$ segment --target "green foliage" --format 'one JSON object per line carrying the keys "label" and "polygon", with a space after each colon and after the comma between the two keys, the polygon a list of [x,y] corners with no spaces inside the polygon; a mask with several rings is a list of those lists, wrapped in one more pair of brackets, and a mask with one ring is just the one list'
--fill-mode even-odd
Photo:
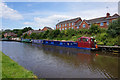
{"label": "green foliage", "polygon": [[37,38],[37,34],[35,33],[31,33],[30,38],[31,39],[36,39]]}
{"label": "green foliage", "polygon": [[4,35],[2,33],[2,38],[4,38]]}
{"label": "green foliage", "polygon": [[22,36],[22,30],[19,30],[17,34],[17,38],[18,37]]}
{"label": "green foliage", "polygon": [[28,38],[28,36],[26,32],[23,36],[24,39]]}
{"label": "green foliage", "polygon": [[120,18],[118,18],[118,19],[114,21],[110,24],[108,29],[107,32],[111,37],[115,37],[120,35]]}
{"label": "green foliage", "polygon": [[100,29],[98,25],[96,25],[92,24],[89,30],[90,33],[96,33],[94,34],[100,33]]}
{"label": "green foliage", "polygon": [[30,27],[24,27],[26,28],[22,29],[22,33],[26,32],[30,30],[34,30]]}

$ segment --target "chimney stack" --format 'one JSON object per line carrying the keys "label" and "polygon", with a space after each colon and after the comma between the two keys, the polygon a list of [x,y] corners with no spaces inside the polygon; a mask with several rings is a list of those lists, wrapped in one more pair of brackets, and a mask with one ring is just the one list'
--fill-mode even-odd
{"label": "chimney stack", "polygon": [[106,16],[107,18],[110,17],[110,13],[107,13]]}

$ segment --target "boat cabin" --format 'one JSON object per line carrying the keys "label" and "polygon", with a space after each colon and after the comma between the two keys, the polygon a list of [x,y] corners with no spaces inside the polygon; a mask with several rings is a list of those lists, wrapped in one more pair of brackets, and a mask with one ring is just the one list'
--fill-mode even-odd
{"label": "boat cabin", "polygon": [[78,47],[91,48],[95,48],[95,45],[94,38],[88,37],[82,37],[78,38],[76,42],[78,43]]}

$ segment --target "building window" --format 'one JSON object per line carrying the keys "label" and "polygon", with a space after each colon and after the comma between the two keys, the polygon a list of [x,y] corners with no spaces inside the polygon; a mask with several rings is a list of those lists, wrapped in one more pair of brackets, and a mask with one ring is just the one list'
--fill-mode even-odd
{"label": "building window", "polygon": [[59,28],[59,26],[56,27]]}
{"label": "building window", "polygon": [[109,25],[109,21],[107,21],[107,25]]}
{"label": "building window", "polygon": [[100,26],[103,26],[103,22],[101,22]]}
{"label": "building window", "polygon": [[64,28],[61,29],[64,30]]}
{"label": "building window", "polygon": [[83,24],[83,28],[85,28],[85,26],[87,25]]}
{"label": "building window", "polygon": [[79,26],[77,26],[77,29],[79,29]]}
{"label": "building window", "polygon": [[74,25],[74,23],[71,24]]}
{"label": "building window", "polygon": [[67,24],[64,25],[67,26]]}
{"label": "building window", "polygon": [[69,25],[70,27],[70,22]]}
{"label": "building window", "polygon": [[67,29],[66,27],[65,30]]}
{"label": "building window", "polygon": [[58,26],[61,27],[61,24]]}
{"label": "building window", "polygon": [[74,29],[73,26],[72,29]]}

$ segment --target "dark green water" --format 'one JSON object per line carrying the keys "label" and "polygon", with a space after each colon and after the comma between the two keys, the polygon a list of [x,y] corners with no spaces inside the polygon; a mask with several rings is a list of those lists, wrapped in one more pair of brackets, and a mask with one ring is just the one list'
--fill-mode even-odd
{"label": "dark green water", "polygon": [[118,54],[109,53],[105,52],[92,51],[80,50],[76,49],[59,47],[42,45],[32,44],[16,42],[8,42],[4,41],[3,43],[2,41],[2,51],[12,59],[17,62],[25,68],[32,71],[35,74],[40,78],[112,78],[117,78],[118,76],[118,58],[117,56]]}

